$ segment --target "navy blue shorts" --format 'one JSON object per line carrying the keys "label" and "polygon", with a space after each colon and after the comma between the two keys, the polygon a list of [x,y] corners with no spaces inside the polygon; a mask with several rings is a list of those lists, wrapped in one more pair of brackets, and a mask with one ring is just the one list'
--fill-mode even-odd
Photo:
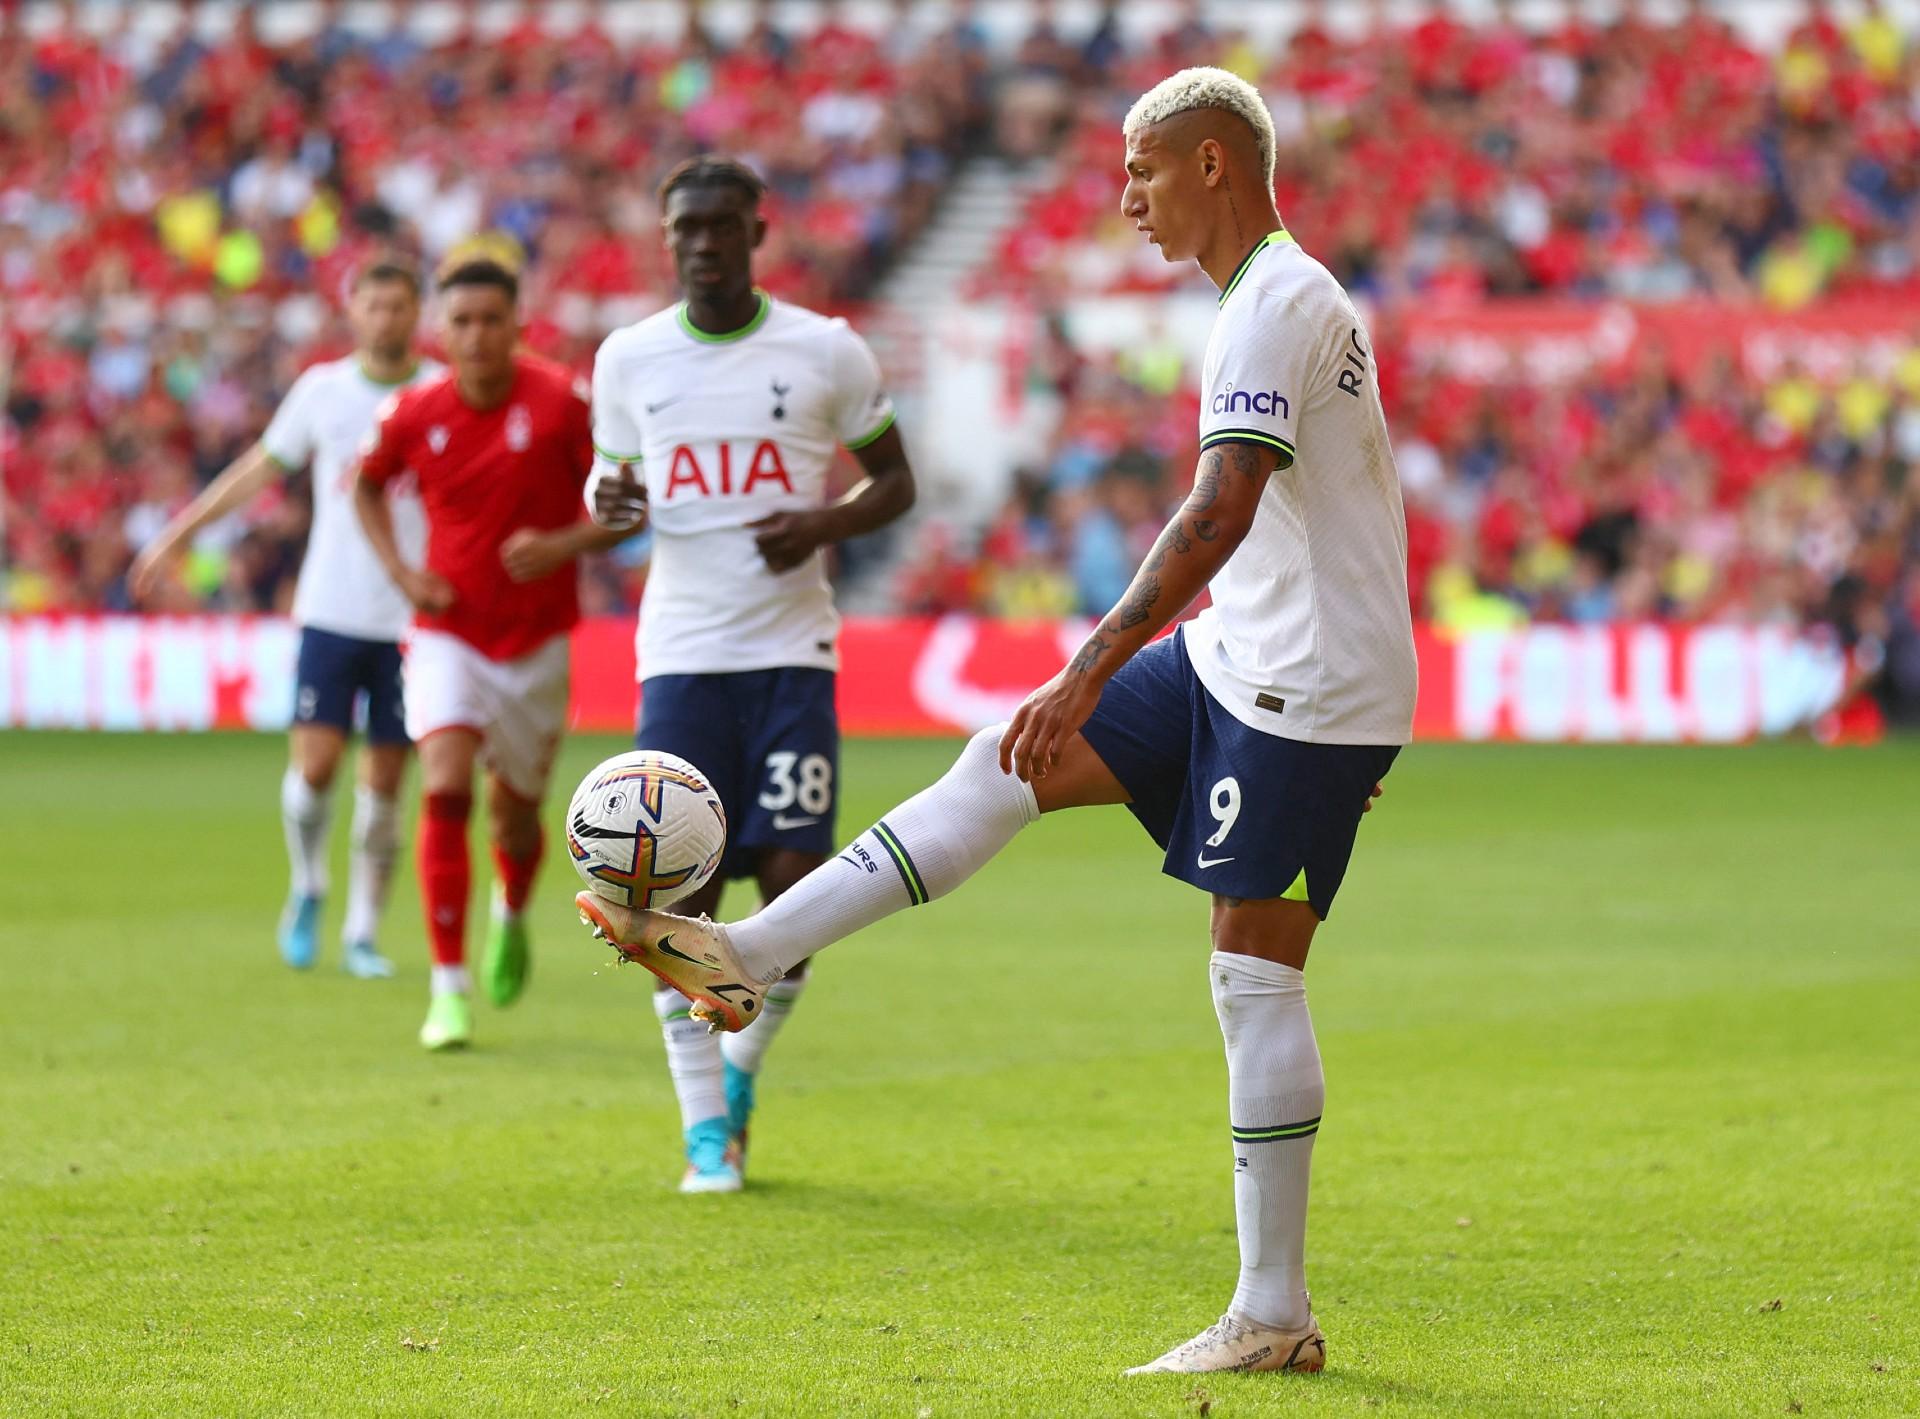
{"label": "navy blue shorts", "polygon": [[328,724],[347,734],[354,730],[356,705],[361,695],[365,696],[367,738],[370,743],[404,745],[410,742],[406,733],[402,684],[402,656],[398,643],[363,639],[306,626],[301,632],[296,671],[295,724]]}
{"label": "navy blue shorts", "polygon": [[1082,735],[1132,797],[1130,809],[1166,853],[1162,871],[1211,893],[1251,900],[1281,897],[1306,901],[1325,920],[1344,875],[1371,787],[1385,776],[1399,751],[1398,746],[1320,744],[1280,738],[1245,726],[1206,691],[1189,659],[1181,632],[1138,652],[1109,682]]}
{"label": "navy blue shorts", "polygon": [[761,849],[784,849],[826,857],[834,851],[839,738],[834,672],[815,668],[789,667],[736,673],[657,675],[644,679],[636,747],[673,753],[695,765],[716,788],[727,816],[730,838],[720,871],[726,878],[751,875]]}

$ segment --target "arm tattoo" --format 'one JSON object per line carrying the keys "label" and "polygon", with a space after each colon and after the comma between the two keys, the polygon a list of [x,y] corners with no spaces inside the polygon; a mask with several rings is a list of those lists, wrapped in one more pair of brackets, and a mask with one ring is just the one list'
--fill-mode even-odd
{"label": "arm tattoo", "polygon": [[1160,598],[1162,589],[1159,577],[1149,572],[1144,572],[1119,609],[1119,629],[1123,631],[1147,621]]}
{"label": "arm tattoo", "polygon": [[1216,540],[1220,532],[1219,524],[1215,521],[1210,519],[1196,519],[1194,525],[1195,535],[1205,542]]}
{"label": "arm tattoo", "polygon": [[1166,527],[1143,565],[1143,569],[1150,572],[1157,571],[1163,566],[1169,553],[1184,554],[1190,550],[1191,542],[1184,529],[1182,516],[1176,515],[1175,519]]}
{"label": "arm tattoo", "polygon": [[1251,481],[1261,476],[1261,455],[1250,445],[1237,443],[1229,446],[1235,471]]}
{"label": "arm tattoo", "polygon": [[1193,491],[1190,495],[1187,505],[1194,513],[1203,512],[1210,508],[1217,499],[1220,487],[1222,465],[1224,460],[1218,448],[1207,451],[1200,466]]}
{"label": "arm tattoo", "polygon": [[1110,646],[1110,642],[1096,631],[1082,646],[1068,666],[1068,673],[1078,676],[1087,674],[1094,666],[1100,657]]}

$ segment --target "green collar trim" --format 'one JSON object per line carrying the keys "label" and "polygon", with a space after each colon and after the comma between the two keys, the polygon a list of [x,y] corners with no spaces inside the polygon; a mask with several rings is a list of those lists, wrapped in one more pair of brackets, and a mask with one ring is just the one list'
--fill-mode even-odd
{"label": "green collar trim", "polygon": [[768,319],[771,308],[771,297],[764,291],[756,288],[759,304],[756,313],[746,324],[733,331],[721,333],[710,333],[699,329],[692,324],[687,313],[687,303],[683,301],[676,309],[676,320],[683,332],[699,342],[711,344],[728,343],[744,339],[758,330]]}
{"label": "green collar trim", "polygon": [[1219,298],[1219,304],[1223,305],[1236,289],[1256,258],[1270,246],[1291,243],[1295,239],[1282,227],[1269,233],[1246,254],[1223,289]]}
{"label": "green collar trim", "polygon": [[372,374],[364,361],[356,357],[356,368],[363,379],[370,384],[382,388],[397,388],[411,382],[419,372],[420,364],[417,358],[398,379],[390,380],[382,380]]}

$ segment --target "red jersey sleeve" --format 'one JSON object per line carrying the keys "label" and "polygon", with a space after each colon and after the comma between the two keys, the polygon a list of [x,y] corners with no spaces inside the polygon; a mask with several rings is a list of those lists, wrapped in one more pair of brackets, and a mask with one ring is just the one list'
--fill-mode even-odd
{"label": "red jersey sleeve", "polygon": [[409,406],[402,391],[390,397],[382,406],[362,448],[359,466],[359,475],[375,486],[382,486],[407,471],[410,423]]}

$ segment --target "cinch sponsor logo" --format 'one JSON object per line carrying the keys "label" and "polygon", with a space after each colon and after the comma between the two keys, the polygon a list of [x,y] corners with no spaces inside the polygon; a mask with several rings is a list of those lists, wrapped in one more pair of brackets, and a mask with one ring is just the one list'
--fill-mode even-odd
{"label": "cinch sponsor logo", "polygon": [[1290,417],[1289,401],[1277,391],[1254,392],[1245,390],[1237,390],[1229,383],[1224,392],[1215,396],[1211,404],[1213,414],[1229,414],[1239,412],[1252,412],[1270,416]]}

